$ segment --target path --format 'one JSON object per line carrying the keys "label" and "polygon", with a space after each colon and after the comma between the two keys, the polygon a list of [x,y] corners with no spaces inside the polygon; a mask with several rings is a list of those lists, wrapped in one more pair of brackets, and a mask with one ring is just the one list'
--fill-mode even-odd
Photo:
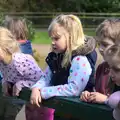
{"label": "path", "polygon": [[46,45],[42,44],[43,45],[39,44],[32,44],[33,49],[35,49],[39,52],[41,56],[45,56],[49,53],[50,49],[50,45]]}

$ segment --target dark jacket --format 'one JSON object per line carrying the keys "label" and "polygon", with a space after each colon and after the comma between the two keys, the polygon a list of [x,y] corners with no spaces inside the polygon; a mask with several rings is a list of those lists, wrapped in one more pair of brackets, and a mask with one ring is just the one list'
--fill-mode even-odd
{"label": "dark jacket", "polygon": [[[50,52],[52,53],[49,53],[46,59],[46,61],[51,70],[53,75],[52,76],[51,81],[51,85],[55,85],[54,86],[58,85],[62,85],[67,84],[68,80],[69,72],[71,66],[70,62],[69,65],[67,67],[63,67],[63,69],[61,65],[64,55],[65,54],[55,54],[54,52]],[[94,51],[95,47],[95,40],[91,37],[88,38],[87,36],[87,39],[85,41],[85,47],[84,45],[81,49],[81,47],[72,52],[72,56],[71,60],[76,56],[80,55],[85,56],[86,56],[90,64],[92,69],[92,73],[90,77],[89,81],[86,87],[87,90],[92,91],[93,89],[94,83],[94,79],[95,65],[97,57],[97,54],[95,50]]]}

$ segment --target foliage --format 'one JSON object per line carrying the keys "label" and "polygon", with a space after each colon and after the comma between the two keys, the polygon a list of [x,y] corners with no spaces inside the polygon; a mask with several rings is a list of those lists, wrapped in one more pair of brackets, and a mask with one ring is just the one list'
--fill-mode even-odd
{"label": "foliage", "polygon": [[24,18],[26,21],[28,29],[28,39],[32,41],[34,39],[35,35],[35,28],[33,26],[32,21],[31,21],[26,18]]}
{"label": "foliage", "polygon": [[120,4],[119,0],[18,0],[1,0],[0,3],[0,11],[3,12],[21,12],[25,11],[30,12],[28,11],[35,12],[67,12],[118,12],[120,8]]}
{"label": "foliage", "polygon": [[33,56],[37,63],[41,68],[43,70],[44,70],[46,66],[45,61],[45,56],[41,56],[37,50],[35,49],[33,49]]}

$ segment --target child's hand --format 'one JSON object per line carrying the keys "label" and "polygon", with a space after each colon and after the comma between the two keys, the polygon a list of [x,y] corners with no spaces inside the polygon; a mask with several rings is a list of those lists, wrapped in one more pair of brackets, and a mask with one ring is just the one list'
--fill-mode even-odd
{"label": "child's hand", "polygon": [[105,95],[98,92],[91,92],[89,97],[88,102],[99,103],[104,103],[107,99],[108,97]]}
{"label": "child's hand", "polygon": [[90,92],[89,91],[86,91],[82,92],[82,93],[80,97],[80,100],[87,102],[90,95]]}
{"label": "child's hand", "polygon": [[20,90],[17,88],[16,83],[13,87],[13,91],[12,95],[15,96],[19,96]]}
{"label": "child's hand", "polygon": [[41,100],[40,89],[36,88],[33,88],[32,91],[30,99],[30,103],[38,106],[39,108],[40,106]]}
{"label": "child's hand", "polygon": [[8,91],[9,90],[11,86],[8,82],[4,82],[2,85],[2,89],[3,95],[7,96],[11,96],[10,95]]}

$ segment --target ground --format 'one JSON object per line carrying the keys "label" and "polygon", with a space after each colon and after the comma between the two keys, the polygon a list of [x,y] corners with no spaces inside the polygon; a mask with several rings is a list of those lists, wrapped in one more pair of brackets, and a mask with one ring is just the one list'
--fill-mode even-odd
{"label": "ground", "polygon": [[50,49],[50,45],[46,44],[32,44],[33,49],[35,49],[39,52],[41,56],[45,56],[49,53]]}

